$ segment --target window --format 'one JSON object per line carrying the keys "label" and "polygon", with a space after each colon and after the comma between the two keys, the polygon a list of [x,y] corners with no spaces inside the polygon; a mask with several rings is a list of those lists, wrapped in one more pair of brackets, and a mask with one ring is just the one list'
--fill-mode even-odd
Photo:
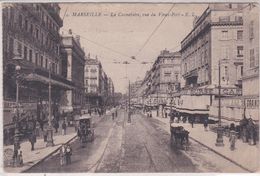
{"label": "window", "polygon": [[224,76],[222,78],[223,81],[227,81],[228,79],[228,66],[225,66],[224,69]]}
{"label": "window", "polygon": [[242,40],[243,38],[243,31],[242,30],[238,30],[237,33],[237,40]]}
{"label": "window", "polygon": [[229,52],[228,48],[229,49],[228,47],[222,47],[222,52],[221,50],[222,54],[222,59],[228,59]]}
{"label": "window", "polygon": [[86,78],[85,83],[87,86],[88,84],[88,80]]}
{"label": "window", "polygon": [[164,72],[164,77],[170,77],[171,76],[171,72]]}
{"label": "window", "polygon": [[175,80],[178,81],[178,73],[175,73]]}
{"label": "window", "polygon": [[185,63],[184,66],[184,73],[188,72],[187,71],[187,63]]}
{"label": "window", "polygon": [[221,16],[223,17],[219,17],[219,22],[226,22],[230,21],[230,16]]}
{"label": "window", "polygon": [[30,26],[30,33],[33,34],[34,29],[32,28],[34,28],[32,23]]}
{"label": "window", "polygon": [[253,32],[254,26],[254,21],[251,21],[249,25],[249,38],[252,39],[254,38],[254,30]]}
{"label": "window", "polygon": [[42,32],[41,37],[41,43],[43,46],[44,42],[44,34]]}
{"label": "window", "polygon": [[43,67],[43,56],[41,56],[40,62],[40,66]]}
{"label": "window", "polygon": [[243,46],[237,46],[237,57],[243,57]]}
{"label": "window", "polygon": [[228,38],[228,31],[226,30],[224,31],[222,31],[222,37],[221,35],[222,40],[227,40]]}
{"label": "window", "polygon": [[32,62],[32,50],[30,48],[29,53],[29,61]]}
{"label": "window", "polygon": [[45,67],[47,70],[48,66],[48,61],[46,57],[45,62]]}
{"label": "window", "polygon": [[8,48],[9,46],[8,50],[13,54],[13,52],[14,40],[11,36],[9,39],[9,45]]}
{"label": "window", "polygon": [[37,53],[35,53],[35,61],[36,65],[40,64],[38,62],[39,54]]}
{"label": "window", "polygon": [[28,47],[24,46],[24,58],[27,59],[28,58],[27,55],[27,48]]}
{"label": "window", "polygon": [[28,20],[25,20],[25,30],[28,31]]}
{"label": "window", "polygon": [[240,69],[241,76],[243,76],[243,66],[240,67],[241,71]]}
{"label": "window", "polygon": [[23,19],[22,15],[19,15],[18,20],[19,20],[18,23],[20,28],[22,28],[22,25]]}
{"label": "window", "polygon": [[254,67],[255,65],[255,60],[254,49],[250,49],[250,68]]}
{"label": "window", "polygon": [[94,72],[98,71],[95,69],[91,69],[90,72],[94,73]]}
{"label": "window", "polygon": [[36,39],[39,39],[39,29],[36,28]]}
{"label": "window", "polygon": [[241,16],[235,16],[235,21],[242,22],[243,21],[243,17]]}
{"label": "window", "polygon": [[21,43],[18,42],[17,45],[18,43],[17,49],[18,55],[21,56],[22,56],[22,47]]}

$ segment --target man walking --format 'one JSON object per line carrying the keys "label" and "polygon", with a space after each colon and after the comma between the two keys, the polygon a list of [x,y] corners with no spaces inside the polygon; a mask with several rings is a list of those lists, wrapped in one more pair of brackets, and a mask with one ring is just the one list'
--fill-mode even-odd
{"label": "man walking", "polygon": [[65,121],[65,119],[62,124],[62,135],[66,135],[66,126],[67,128]]}

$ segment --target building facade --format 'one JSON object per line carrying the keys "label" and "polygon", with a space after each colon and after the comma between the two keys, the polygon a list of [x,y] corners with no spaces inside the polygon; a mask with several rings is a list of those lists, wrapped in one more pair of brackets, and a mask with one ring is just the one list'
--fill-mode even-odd
{"label": "building facade", "polygon": [[110,104],[110,97],[114,90],[114,86],[112,80],[109,81],[109,78],[103,69],[101,63],[97,58],[95,59],[90,58],[90,54],[86,59],[84,76],[85,86],[86,100],[87,108],[91,108],[100,107],[102,108]]}
{"label": "building facade", "polygon": [[[181,43],[182,66],[181,69],[185,83],[179,97],[175,99],[174,103],[177,111],[187,115],[194,115],[202,117],[207,116],[217,117],[216,111],[216,107],[212,106],[214,101],[218,99],[217,90],[220,79],[221,89],[221,97],[227,97],[241,95],[242,91],[243,62],[244,56],[243,29],[243,14],[242,8],[246,5],[242,4],[210,4],[208,7],[200,17],[195,19],[194,26],[191,32],[185,37]],[[235,117],[239,119],[241,117]]]}
{"label": "building facade", "polygon": [[244,29],[243,27],[244,35],[245,50],[244,65],[243,86],[243,95],[245,106],[245,114],[247,118],[251,117],[251,118],[259,123],[259,4],[253,3],[254,4],[250,4],[243,10],[244,22]]}
{"label": "building facade", "polygon": [[62,110],[66,112],[70,112],[74,111],[79,112],[80,109],[84,107],[85,101],[84,80],[85,55],[85,53],[80,43],[80,36],[73,36],[71,30],[69,30],[68,34],[64,35],[62,35],[61,48],[62,64],[63,70],[62,74],[67,80],[71,81],[74,85],[74,89],[72,90],[67,90],[63,97],[62,108]]}
{"label": "building facade", "polygon": [[[15,103],[16,91],[16,79],[19,84],[19,91],[18,101],[25,106],[29,104],[35,108],[31,108],[37,111],[37,118],[39,119],[40,114],[45,113],[48,118],[48,86],[50,81],[52,94],[51,99],[52,105],[59,104],[61,97],[61,93],[66,90],[71,89],[74,87],[73,83],[62,76],[60,50],[60,38],[59,31],[63,24],[63,22],[59,15],[60,11],[58,4],[52,3],[45,3],[39,4],[33,3],[21,3],[17,4],[14,3],[10,4],[3,4],[3,80],[4,100],[6,105],[4,108],[5,117],[9,118],[10,109],[9,105]],[[19,71],[15,69],[19,67]],[[53,108],[54,111],[57,108]]]}

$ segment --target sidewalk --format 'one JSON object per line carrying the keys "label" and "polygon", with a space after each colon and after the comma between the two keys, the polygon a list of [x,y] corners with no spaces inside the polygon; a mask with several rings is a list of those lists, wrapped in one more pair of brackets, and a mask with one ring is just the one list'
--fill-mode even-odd
{"label": "sidewalk", "polygon": [[[41,161],[45,159],[53,154],[57,151],[58,151],[62,144],[67,143],[68,143],[73,140],[76,136],[75,128],[73,127],[68,127],[67,130],[67,134],[63,136],[62,134],[61,136],[61,128],[59,128],[59,132],[58,133],[54,133],[54,146],[52,147],[46,147],[46,142],[44,142],[42,138],[37,138],[37,142],[35,144],[35,150],[31,152],[31,145],[29,141],[22,142],[21,145],[21,149],[23,153],[23,161],[24,163],[22,167],[15,167],[5,166],[4,168],[5,172],[16,173],[24,172]],[[94,124],[96,124],[104,117],[94,116],[93,116],[93,120]],[[10,146],[4,146],[3,148],[4,152],[7,149],[12,149],[13,151],[13,145],[8,145]]]}
{"label": "sidewalk", "polygon": [[[251,146],[247,143],[243,143],[240,139],[236,141],[236,149],[232,152],[229,147],[230,147],[229,138],[225,136],[223,136],[224,143],[224,147],[219,147],[215,146],[217,135],[217,134],[209,130],[204,132],[204,128],[203,124],[194,124],[194,128],[191,127],[191,124],[182,122],[178,123],[173,123],[177,126],[182,126],[191,133],[189,133],[190,138],[213,151],[214,152],[218,154],[239,166],[250,172],[254,172],[259,171],[260,162],[259,151],[259,145],[260,144]],[[165,124],[165,128],[170,134],[169,122],[169,118],[165,118],[157,117],[153,116],[153,118],[159,120]]]}

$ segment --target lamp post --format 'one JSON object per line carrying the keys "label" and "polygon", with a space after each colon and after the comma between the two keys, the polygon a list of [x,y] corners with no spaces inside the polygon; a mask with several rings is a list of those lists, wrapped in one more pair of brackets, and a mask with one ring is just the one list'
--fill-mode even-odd
{"label": "lamp post", "polygon": [[221,68],[220,61],[219,59],[218,68],[218,73],[219,71],[218,76],[218,124],[217,133],[217,137],[215,145],[218,146],[224,146],[223,139],[223,130],[224,130],[222,126],[221,125]]}
{"label": "lamp post", "polygon": [[19,72],[21,69],[21,68],[18,64],[15,68],[16,72],[16,115],[14,120],[15,126],[14,144],[14,160],[13,162],[14,166],[18,166],[19,165],[19,161],[17,159],[19,153],[18,152],[19,148],[20,150],[20,139],[19,122],[19,118],[20,114],[19,113],[19,85],[18,76]]}
{"label": "lamp post", "polygon": [[47,138],[47,142],[46,147],[53,146],[54,146],[53,139],[53,133],[51,121],[52,121],[52,115],[51,100],[51,62],[49,62],[49,92],[48,90],[49,96],[48,108],[49,112],[48,123],[47,135],[48,133]]}
{"label": "lamp post", "polygon": [[128,123],[131,123],[131,119],[130,108],[131,108],[130,103],[130,79],[129,81],[129,85],[128,88],[129,86],[128,93]]}

